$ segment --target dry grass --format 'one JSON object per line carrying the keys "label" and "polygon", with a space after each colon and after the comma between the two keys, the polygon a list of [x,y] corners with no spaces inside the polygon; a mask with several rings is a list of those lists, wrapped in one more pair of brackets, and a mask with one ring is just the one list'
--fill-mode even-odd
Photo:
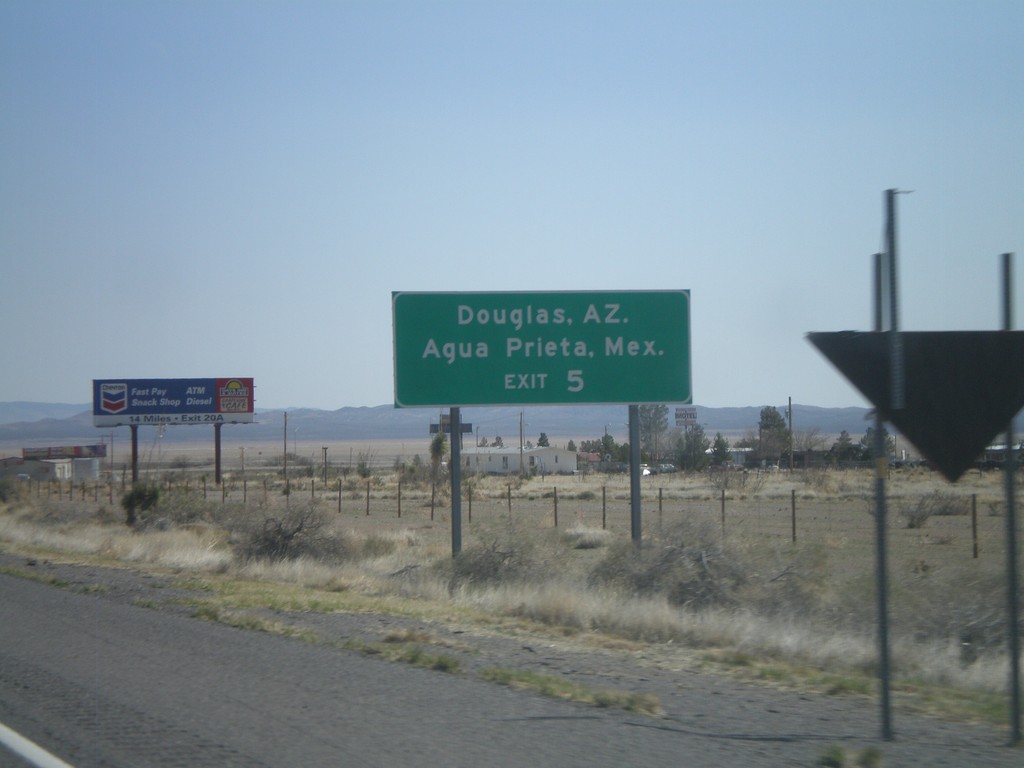
{"label": "dry grass", "polygon": [[[430,508],[431,487],[403,483],[400,502],[396,477],[385,472],[371,479],[369,507],[364,480],[323,492],[297,479],[285,497],[276,478],[248,481],[248,497],[243,505],[239,481],[223,504],[175,494],[146,531],[129,530],[106,503],[47,499],[38,490],[0,507],[0,540],[8,550],[60,553],[167,569],[201,578],[213,575],[256,586],[220,592],[208,610],[236,617],[253,605],[302,606],[304,611],[352,608],[438,615],[457,611],[550,627],[561,633],[603,637],[606,643],[668,644],[730,652],[733,656],[836,673],[871,674],[875,664],[873,479],[868,471],[776,473],[721,489],[704,476],[668,475],[643,480],[644,545],[638,555],[630,545],[629,479],[621,476],[558,476],[529,480],[487,477],[471,479],[472,505],[463,501],[463,554],[451,558],[450,510],[438,501]],[[1003,520],[1000,516],[1003,475],[971,473],[952,487],[931,472],[917,470],[896,472],[889,481],[891,602],[896,677],[908,683],[995,692],[1005,689],[1008,667],[1002,637]],[[245,532],[294,510],[312,509],[321,519],[316,539],[295,556],[274,559],[238,557]],[[922,507],[930,509],[926,526],[909,528],[899,517]],[[969,504],[977,496],[979,557],[974,558]],[[794,503],[797,538],[793,543]]]}

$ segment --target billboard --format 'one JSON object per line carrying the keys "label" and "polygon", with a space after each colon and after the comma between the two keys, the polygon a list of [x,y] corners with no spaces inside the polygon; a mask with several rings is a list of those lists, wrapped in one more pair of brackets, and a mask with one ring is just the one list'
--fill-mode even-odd
{"label": "billboard", "polygon": [[107,456],[107,446],[102,444],[80,446],[59,446],[35,448],[22,448],[22,458],[38,460],[78,458],[102,458]]}
{"label": "billboard", "polygon": [[686,290],[472,293],[397,292],[392,295],[396,406],[453,406],[494,405],[687,403],[691,402],[690,295]]}
{"label": "billboard", "polygon": [[113,379],[93,380],[93,426],[197,424],[250,423],[254,420],[254,387],[252,378],[207,378],[203,379]]}

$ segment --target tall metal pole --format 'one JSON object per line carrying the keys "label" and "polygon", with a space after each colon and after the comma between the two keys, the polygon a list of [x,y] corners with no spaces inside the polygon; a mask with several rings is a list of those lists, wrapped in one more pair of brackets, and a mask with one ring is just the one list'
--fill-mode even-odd
{"label": "tall metal pole", "polygon": [[[1014,446],[1015,438],[1012,417],[1006,431],[1007,448],[1005,458],[1006,501],[1007,505],[1006,522],[1008,584],[1007,588],[1008,618],[1008,648],[1010,660],[1010,682],[1011,710],[1010,715],[1011,745],[1018,745],[1021,741],[1021,693],[1020,684],[1019,587],[1014,477],[1016,460]],[[1013,253],[1003,253],[1002,257],[1003,287],[1003,329],[1010,332],[1013,328],[1012,305],[1013,301],[1012,280]]]}
{"label": "tall metal pole", "polygon": [[892,410],[902,410],[905,406],[905,379],[898,307],[897,285],[896,218],[895,198],[898,190],[889,188],[886,192],[886,251],[888,258],[888,300],[889,310],[888,325],[890,345],[890,402]]}
{"label": "tall metal pole", "polygon": [[639,547],[641,543],[641,503],[640,434],[639,405],[628,405],[629,421],[628,427],[629,431],[631,522],[631,533],[633,544]]}
{"label": "tall metal pole", "polygon": [[451,448],[451,495],[452,517],[451,522],[452,554],[453,558],[461,552],[462,542],[461,519],[461,421],[460,408],[453,406],[450,410]]}
{"label": "tall metal pole", "polygon": [[[881,413],[876,409],[873,448],[876,466],[875,489],[876,552],[876,599],[878,615],[878,638],[881,726],[881,735],[884,740],[892,740],[893,736],[890,689],[891,672],[890,665],[887,587],[887,524],[886,487],[887,465]],[[894,189],[886,192],[886,226],[890,309],[889,322],[896,326],[895,287],[895,225],[892,219],[894,215]],[[879,282],[875,291],[876,298],[880,299],[883,295],[881,254],[878,254],[875,273]],[[880,308],[876,308],[875,315],[876,324],[875,331],[880,333],[884,328],[883,317],[884,313]],[[895,390],[894,353],[890,360],[890,386]],[[890,340],[899,335],[894,328],[890,328]]]}

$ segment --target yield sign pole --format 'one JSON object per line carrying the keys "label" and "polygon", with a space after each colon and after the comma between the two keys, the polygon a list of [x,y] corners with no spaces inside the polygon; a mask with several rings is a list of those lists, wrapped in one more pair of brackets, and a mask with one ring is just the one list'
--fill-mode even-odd
{"label": "yield sign pole", "polygon": [[[1019,634],[1019,595],[1014,488],[1015,455],[1013,419],[1011,417],[1006,432],[1007,448],[1005,456],[1006,496],[1007,510],[1006,515],[1008,592],[1008,637],[1010,661],[1010,688],[1011,702],[1010,725],[1010,743],[1014,745],[1021,743],[1020,639]],[[1004,292],[1004,331],[1011,331],[1013,323],[1012,314],[1012,253],[1003,253],[1002,258]],[[1006,373],[1011,376],[1016,376],[1011,366]]]}
{"label": "yield sign pole", "polygon": [[[888,468],[882,412],[876,407],[873,451],[876,464],[875,492],[876,496],[875,514],[876,526],[876,576],[881,724],[881,735],[884,740],[893,740],[893,733],[890,689],[891,676],[888,609],[886,476]],[[895,188],[886,191],[886,249],[885,258],[887,262],[889,310],[888,314],[890,363],[889,392],[894,410],[903,408],[904,389],[902,347],[899,331],[896,280],[896,251]],[[881,301],[883,295],[882,264],[876,263],[876,301]],[[878,307],[875,312],[876,333],[884,330],[884,310]],[[876,255],[876,260],[881,263],[882,255]]]}

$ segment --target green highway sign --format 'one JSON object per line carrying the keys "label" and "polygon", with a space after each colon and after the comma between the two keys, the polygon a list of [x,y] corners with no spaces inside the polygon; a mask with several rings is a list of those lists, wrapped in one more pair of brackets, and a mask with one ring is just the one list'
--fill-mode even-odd
{"label": "green highway sign", "polygon": [[688,290],[638,291],[471,293],[396,292],[392,294],[396,407],[452,407],[487,405],[690,403],[692,397]]}

